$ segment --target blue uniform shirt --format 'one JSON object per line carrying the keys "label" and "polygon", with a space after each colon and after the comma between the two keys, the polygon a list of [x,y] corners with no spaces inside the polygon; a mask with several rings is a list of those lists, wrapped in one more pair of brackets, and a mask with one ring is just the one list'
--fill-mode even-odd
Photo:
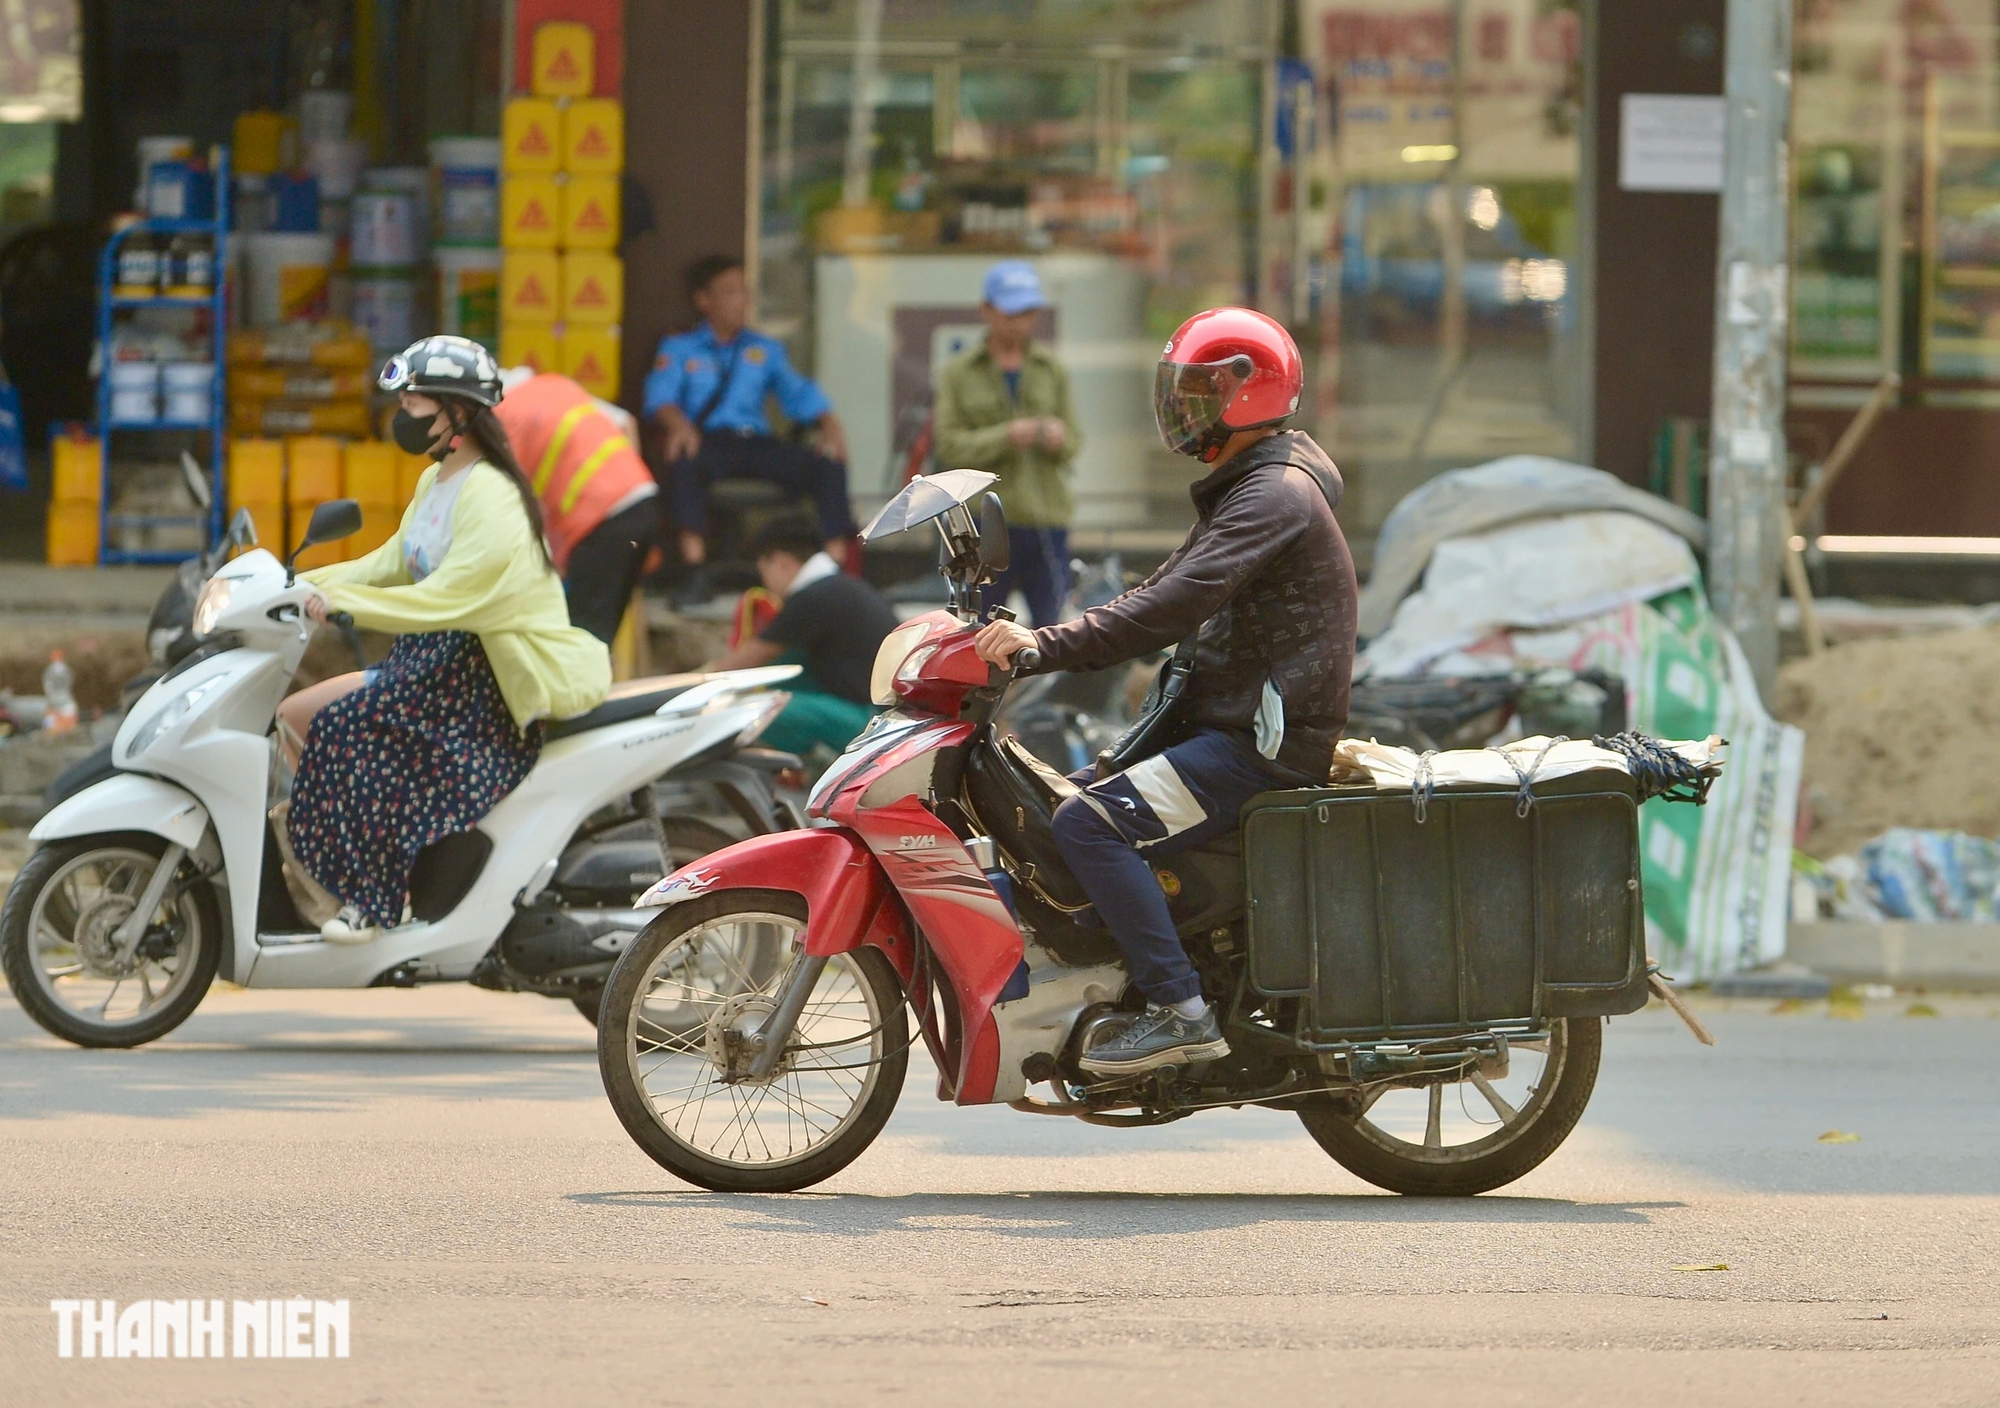
{"label": "blue uniform shirt", "polygon": [[650,420],[662,406],[675,405],[692,421],[709,401],[725,368],[729,371],[727,387],[700,429],[770,434],[764,407],[766,395],[775,395],[785,415],[794,422],[813,423],[831,410],[830,402],[815,382],[792,367],[780,341],[745,328],[725,347],[705,322],[690,332],[664,338],[643,389],[643,414]]}

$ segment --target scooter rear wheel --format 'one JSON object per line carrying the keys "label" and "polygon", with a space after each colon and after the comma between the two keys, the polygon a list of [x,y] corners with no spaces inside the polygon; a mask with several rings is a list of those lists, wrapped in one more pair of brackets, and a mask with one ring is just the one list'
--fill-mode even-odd
{"label": "scooter rear wheel", "polygon": [[[660,1166],[698,1187],[731,1192],[783,1192],[811,1186],[842,1170],[872,1144],[892,1113],[907,1072],[909,1036],[900,980],[883,954],[869,947],[833,957],[820,974],[774,1072],[761,1079],[748,1076],[745,1042],[773,1008],[803,940],[807,911],[801,896],[779,890],[734,890],[700,897],[664,910],[623,953],[605,989],[598,1026],[600,1070],[608,1097],[628,1133]],[[782,961],[766,961],[775,939]]]}
{"label": "scooter rear wheel", "polygon": [[[167,846],[160,838],[145,833],[118,833],[57,842],[33,852],[17,876],[0,911],[0,964],[17,1003],[45,1030],[78,1046],[123,1049],[155,1040],[176,1028],[201,1003],[216,973],[224,937],[219,908],[208,882],[196,882],[166,897],[131,956],[121,960],[116,935],[144,892]],[[192,876],[196,868],[192,859],[181,860],[181,880]]]}

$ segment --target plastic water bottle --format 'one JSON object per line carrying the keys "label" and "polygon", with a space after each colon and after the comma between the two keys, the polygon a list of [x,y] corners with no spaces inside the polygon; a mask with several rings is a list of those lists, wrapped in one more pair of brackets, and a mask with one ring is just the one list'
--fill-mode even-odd
{"label": "plastic water bottle", "polygon": [[65,663],[63,651],[51,650],[50,661],[42,673],[42,687],[44,699],[44,729],[51,733],[62,733],[75,729],[78,723],[78,712],[73,690],[73,670]]}

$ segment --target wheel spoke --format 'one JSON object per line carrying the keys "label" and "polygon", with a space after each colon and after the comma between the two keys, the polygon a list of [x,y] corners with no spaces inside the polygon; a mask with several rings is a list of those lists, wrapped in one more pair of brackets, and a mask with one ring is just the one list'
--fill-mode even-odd
{"label": "wheel spoke", "polygon": [[1442,1099],[1443,1085],[1439,1083],[1428,1086],[1428,1109],[1424,1142],[1425,1149],[1436,1150],[1442,1148]]}
{"label": "wheel spoke", "polygon": [[1485,1075],[1475,1068],[1471,1072],[1468,1078],[1501,1118],[1503,1122],[1512,1122],[1517,1116],[1517,1109],[1502,1097]]}

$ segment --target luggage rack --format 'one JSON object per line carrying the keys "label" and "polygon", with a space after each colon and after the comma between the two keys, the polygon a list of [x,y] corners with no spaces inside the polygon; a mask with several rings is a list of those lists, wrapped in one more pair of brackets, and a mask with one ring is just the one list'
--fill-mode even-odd
{"label": "luggage rack", "polygon": [[[212,148],[210,164],[214,186],[213,219],[146,219],[112,233],[99,258],[97,301],[97,343],[102,361],[97,390],[97,429],[101,480],[99,504],[99,563],[176,564],[202,551],[223,533],[226,402],[225,390],[230,164],[229,147],[218,144]],[[209,309],[210,359],[214,369],[206,420],[127,422],[112,419],[111,347],[119,313],[142,309],[171,307]],[[112,513],[114,437],[173,434],[207,434],[206,465],[210,501],[206,510],[193,514]],[[213,240],[213,277],[209,294],[200,296],[160,294],[126,296],[115,293],[118,251],[131,236],[205,234]],[[200,541],[191,549],[128,549],[112,547],[112,529],[197,528]]]}

